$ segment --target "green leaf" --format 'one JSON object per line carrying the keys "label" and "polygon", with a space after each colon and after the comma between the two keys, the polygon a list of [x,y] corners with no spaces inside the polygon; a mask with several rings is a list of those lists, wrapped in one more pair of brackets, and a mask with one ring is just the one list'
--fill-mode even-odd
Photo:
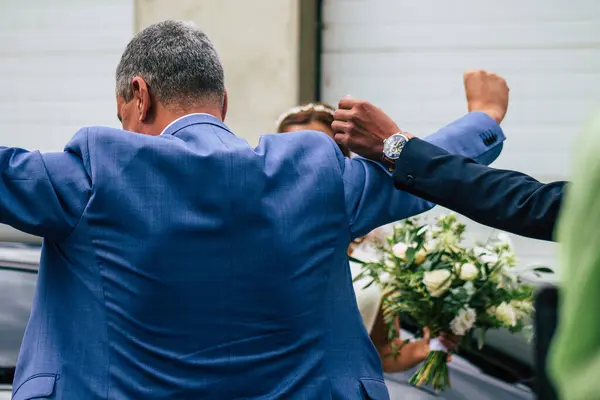
{"label": "green leaf", "polygon": [[376,281],[371,281],[368,283],[364,286],[363,285],[363,290],[368,288]]}
{"label": "green leaf", "polygon": [[545,267],[536,267],[538,268],[533,268],[533,271],[541,273],[547,273],[554,274],[554,271],[552,269]]}
{"label": "green leaf", "polygon": [[410,246],[406,252],[406,260],[408,264],[412,263],[415,259],[416,253],[416,249]]}
{"label": "green leaf", "polygon": [[351,256],[349,256],[349,261],[357,263],[363,265],[367,264],[367,262],[357,259]]}
{"label": "green leaf", "polygon": [[482,349],[484,345],[485,339],[486,330],[484,329],[479,329],[478,332],[478,349],[480,350]]}

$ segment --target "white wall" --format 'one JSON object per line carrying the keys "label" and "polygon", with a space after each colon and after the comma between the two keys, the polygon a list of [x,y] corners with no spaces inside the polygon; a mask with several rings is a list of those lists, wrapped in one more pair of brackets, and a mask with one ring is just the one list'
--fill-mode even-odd
{"label": "white wall", "polygon": [[79,128],[88,125],[120,126],[117,119],[114,91],[114,73],[121,54],[133,31],[133,0],[24,0],[0,0],[0,144],[6,146],[16,146],[47,151],[60,151]]}
{"label": "white wall", "polygon": [[[347,94],[373,101],[394,117],[402,128],[422,136],[432,133],[445,124],[466,112],[461,73],[466,69],[485,68],[505,76],[511,88],[511,103],[503,128],[508,137],[502,154],[494,166],[518,170],[530,174],[543,181],[569,179],[574,150],[583,144],[575,141],[583,123],[600,97],[600,0],[502,0],[456,0],[449,2],[434,0],[369,0],[359,1],[325,0],[324,19],[323,90],[324,100],[335,103],[341,97]],[[555,265],[555,245],[514,237],[520,261],[526,264],[538,261]],[[470,223],[470,230],[477,238],[485,239],[492,230]],[[443,212],[438,209],[431,214]]]}
{"label": "white wall", "polygon": [[338,0],[325,0],[324,96],[331,102],[348,93],[372,100],[391,113],[405,129],[426,135],[465,112],[461,73],[466,69],[487,68],[505,76],[511,88],[510,109],[503,126],[509,138],[502,156],[495,166],[511,168],[532,174],[541,179],[560,179],[569,176],[574,139],[582,122],[593,111],[593,106],[600,98],[600,2],[596,0],[505,0],[500,2],[485,0],[457,0],[450,2],[431,0],[368,0],[357,2]]}
{"label": "white wall", "polygon": [[245,138],[253,145],[257,143],[259,135],[274,132],[274,121],[282,112],[296,104],[298,96],[298,72],[299,34],[298,30],[299,16],[299,0],[254,0],[250,1],[232,0],[136,0],[136,17],[138,30],[156,22],[167,19],[175,19],[192,21],[210,37],[222,59],[225,70],[225,80],[230,102],[226,122],[238,136]]}

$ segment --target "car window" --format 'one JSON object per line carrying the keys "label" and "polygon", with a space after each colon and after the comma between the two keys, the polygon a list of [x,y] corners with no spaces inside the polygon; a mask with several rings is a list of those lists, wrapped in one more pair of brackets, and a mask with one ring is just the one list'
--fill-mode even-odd
{"label": "car window", "polygon": [[30,313],[36,284],[37,274],[30,271],[20,270],[5,268],[0,265],[0,367],[15,367],[21,342]]}

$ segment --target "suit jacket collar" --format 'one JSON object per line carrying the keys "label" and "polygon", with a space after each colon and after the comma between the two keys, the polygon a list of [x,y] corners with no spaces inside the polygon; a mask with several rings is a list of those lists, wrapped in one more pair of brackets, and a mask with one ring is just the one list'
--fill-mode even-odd
{"label": "suit jacket collar", "polygon": [[163,131],[160,135],[174,135],[179,131],[192,125],[201,124],[207,124],[217,126],[233,134],[229,128],[219,119],[209,114],[199,113],[191,114],[179,118],[170,123]]}

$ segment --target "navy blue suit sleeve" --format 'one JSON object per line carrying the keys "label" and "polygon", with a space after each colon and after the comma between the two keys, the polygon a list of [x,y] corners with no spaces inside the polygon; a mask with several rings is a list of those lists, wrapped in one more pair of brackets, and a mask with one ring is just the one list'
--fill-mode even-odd
{"label": "navy blue suit sleeve", "polygon": [[473,160],[463,156],[450,154],[439,147],[418,139],[411,139],[403,150],[393,175],[396,188],[455,211],[479,223],[523,236],[551,241],[561,203],[566,182],[556,182],[544,184],[527,175],[513,171],[494,169],[477,163]]}
{"label": "navy blue suit sleeve", "polygon": [[90,181],[82,160],[78,155],[67,151],[60,153],[43,153],[16,148],[0,147],[0,223],[8,224],[19,230],[33,235],[51,238],[57,240],[68,236],[75,227],[87,203],[90,192]]}

